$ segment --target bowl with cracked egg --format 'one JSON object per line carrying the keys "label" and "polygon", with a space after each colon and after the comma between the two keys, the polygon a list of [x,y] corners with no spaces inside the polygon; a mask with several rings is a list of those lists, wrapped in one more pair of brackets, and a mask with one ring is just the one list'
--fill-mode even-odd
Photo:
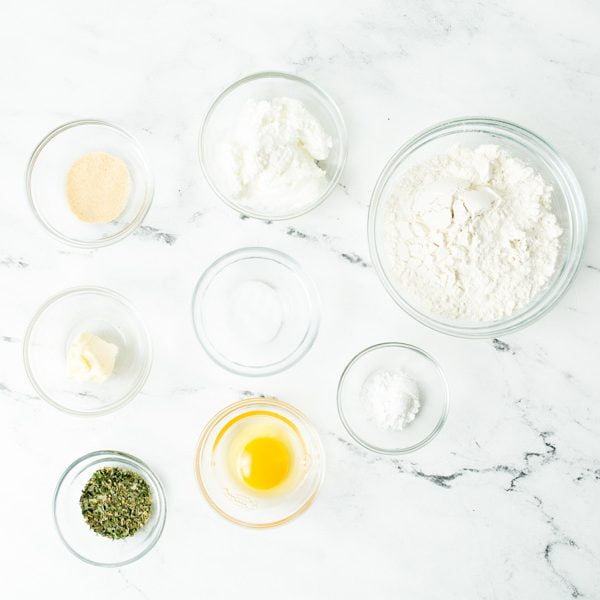
{"label": "bowl with cracked egg", "polygon": [[568,289],[580,263],[587,227],[586,207],[581,189],[573,172],[552,146],[530,131],[514,123],[486,117],[470,117],[450,120],[431,127],[405,143],[390,159],[379,177],[372,194],[368,220],[368,233],[371,256],[380,280],[394,301],[411,316],[432,329],[451,335],[467,338],[498,337],[518,330],[534,322],[550,311]]}
{"label": "bowl with cracked egg", "polygon": [[317,496],[324,476],[325,458],[319,435],[308,419],[296,408],[275,398],[260,397],[241,400],[225,408],[215,415],[204,428],[198,443],[195,460],[196,477],[202,493],[209,504],[222,516],[236,524],[253,528],[269,528],[289,522],[309,508]]}

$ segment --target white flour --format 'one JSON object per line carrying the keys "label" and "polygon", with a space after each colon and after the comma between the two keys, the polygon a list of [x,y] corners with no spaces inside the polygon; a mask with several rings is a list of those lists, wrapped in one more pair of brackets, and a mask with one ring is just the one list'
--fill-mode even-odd
{"label": "white flour", "polygon": [[551,209],[552,188],[545,183],[539,173],[495,145],[482,145],[474,149],[454,145],[448,152],[412,167],[406,172],[388,205],[384,230],[384,257],[395,283],[411,301],[426,311],[446,318],[473,321],[492,321],[512,314],[527,305],[544,287],[554,273],[559,249],[559,238],[562,232]]}
{"label": "white flour", "polygon": [[271,100],[248,100],[242,109],[234,129],[232,139],[224,144],[222,157],[223,167],[232,195],[242,205],[257,212],[276,215],[297,210],[316,201],[328,186],[326,172],[315,162],[327,159],[332,145],[332,140],[318,121],[299,100],[285,97],[278,97]]}
{"label": "white flour", "polygon": [[382,369],[374,372],[366,379],[361,391],[363,401],[370,419],[380,428],[395,431],[403,430],[406,425],[412,422],[420,409],[419,392],[417,384],[412,378],[403,371]]}

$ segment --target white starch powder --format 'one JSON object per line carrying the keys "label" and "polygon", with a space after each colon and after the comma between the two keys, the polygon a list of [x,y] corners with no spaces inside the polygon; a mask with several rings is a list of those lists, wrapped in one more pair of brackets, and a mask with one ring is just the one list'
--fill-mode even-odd
{"label": "white starch powder", "polygon": [[332,139],[317,120],[299,100],[286,97],[277,97],[270,100],[248,100],[243,107],[233,131],[232,138],[224,144],[222,160],[230,191],[239,204],[256,212],[275,215],[289,213],[315,202],[327,188],[328,182],[325,171],[316,163],[328,158],[332,144]]}
{"label": "white starch powder", "polygon": [[551,206],[552,189],[533,168],[494,145],[482,145],[474,149],[459,146],[407,170],[388,205],[384,230],[384,257],[394,281],[410,301],[429,312],[446,318],[473,321],[492,321],[511,315],[528,304],[546,285],[554,273],[558,255],[561,230]]}
{"label": "white starch powder", "polygon": [[393,431],[399,431],[413,421],[420,409],[419,392],[417,384],[408,374],[400,370],[389,370],[381,369],[373,373],[366,379],[361,391],[363,401],[369,418],[380,428]]}

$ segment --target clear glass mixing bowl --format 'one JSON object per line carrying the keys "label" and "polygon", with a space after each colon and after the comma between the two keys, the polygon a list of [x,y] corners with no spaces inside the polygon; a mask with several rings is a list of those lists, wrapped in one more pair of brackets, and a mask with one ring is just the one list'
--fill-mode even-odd
{"label": "clear glass mixing bowl", "polygon": [[[260,219],[275,220],[289,219],[305,214],[319,205],[332,193],[339,181],[345,164],[347,153],[347,137],[345,125],[341,112],[331,97],[316,85],[300,77],[291,74],[279,72],[262,72],[247,76],[227,87],[214,101],[205,117],[200,134],[199,143],[199,153],[201,166],[208,183],[225,204],[247,216]],[[219,157],[221,147],[244,104],[249,100],[270,99],[276,97],[288,97],[300,100],[318,120],[333,141],[333,146],[327,159],[318,163],[325,171],[329,184],[320,197],[309,203],[294,209],[268,213],[255,211],[236,200],[228,190],[229,187]]]}
{"label": "clear glass mixing bowl", "polygon": [[[30,205],[36,217],[49,233],[64,243],[81,248],[97,248],[118,242],[134,231],[142,222],[151,206],[154,188],[152,176],[139,143],[132,135],[115,125],[94,118],[67,123],[49,132],[33,151],[26,172],[26,190]],[[108,223],[86,223],[78,220],[69,209],[65,189],[67,174],[73,162],[89,152],[105,151],[123,160],[129,169],[131,187],[127,203],[123,212],[118,218]]]}
{"label": "clear glass mixing bowl", "polygon": [[[53,500],[53,515],[58,534],[70,552],[83,561],[95,566],[106,567],[119,567],[133,562],[141,558],[152,549],[160,537],[164,528],[166,517],[166,498],[163,485],[154,472],[144,463],[134,456],[121,452],[106,450],[92,452],[81,457],[71,464],[61,476],[56,487]],[[147,524],[128,538],[114,540],[97,534],[87,525],[82,514],[79,501],[84,487],[95,472],[106,467],[116,467],[136,472],[148,483],[152,497],[152,513]]]}
{"label": "clear glass mixing bowl", "polygon": [[[219,258],[200,277],[193,296],[192,307],[194,326],[198,340],[212,359],[218,364],[234,373],[249,376],[264,376],[280,372],[292,366],[310,350],[318,333],[320,321],[320,303],[316,286],[295,260],[283,253],[269,248],[241,248]],[[269,293],[264,296],[251,298],[252,294],[248,286],[259,286]],[[261,332],[255,330],[256,326],[268,324],[272,320],[268,329]],[[270,300],[269,304],[260,304],[265,300]]]}
{"label": "clear glass mixing bowl", "polygon": [[[582,191],[572,170],[550,145],[535,134],[513,123],[485,117],[468,117],[446,121],[422,132],[407,142],[392,156],[379,177],[371,198],[368,221],[368,233],[371,256],[377,272],[385,288],[397,304],[413,317],[428,327],[447,334],[467,338],[495,337],[516,331],[534,322],[548,312],[558,301],[570,285],[581,260],[587,228],[587,213]],[[508,317],[493,322],[471,322],[452,320],[428,313],[409,301],[404,293],[394,282],[383,252],[383,225],[388,204],[400,180],[411,167],[443,152],[456,143],[473,148],[481,144],[496,144],[533,167],[553,189],[553,210],[563,231],[560,241],[561,246],[555,272],[551,280],[531,303]]]}
{"label": "clear glass mixing bowl", "polygon": [[[391,455],[407,454],[425,446],[439,433],[446,421],[449,409],[450,392],[446,378],[440,365],[433,357],[423,350],[409,344],[394,342],[387,342],[368,347],[352,358],[344,370],[338,383],[337,398],[338,414],[344,426],[353,439],[365,448],[375,452]],[[363,396],[363,387],[369,376],[382,369],[391,371],[400,370],[406,373],[416,381],[419,389],[420,409],[414,420],[400,431],[381,430],[370,418]]]}
{"label": "clear glass mixing bowl", "polygon": [[[304,415],[294,407],[275,398],[249,398],[235,403],[225,408],[213,417],[203,430],[198,443],[195,460],[195,469],[197,481],[206,500],[220,515],[237,524],[253,528],[270,528],[287,522],[304,512],[314,501],[322,484],[325,468],[324,451],[317,431]],[[243,425],[244,419],[251,418],[257,415],[269,415],[278,417],[287,423],[293,436],[298,438],[301,449],[295,459],[300,475],[293,487],[280,494],[273,496],[258,495],[237,486],[231,478],[224,475],[224,458],[227,454],[228,434],[236,427]]]}
{"label": "clear glass mixing bowl", "polygon": [[[23,353],[26,372],[38,395],[58,409],[71,414],[82,416],[94,416],[106,414],[118,409],[134,398],[143,387],[150,373],[152,361],[152,345],[150,336],[138,312],[129,301],[114,291],[97,287],[81,287],[67,290],[51,298],[40,308],[32,319],[24,338]],[[86,330],[109,342],[116,344],[119,349],[113,373],[107,381],[101,384],[85,383],[70,379],[67,374],[66,357],[68,349],[75,338]]]}

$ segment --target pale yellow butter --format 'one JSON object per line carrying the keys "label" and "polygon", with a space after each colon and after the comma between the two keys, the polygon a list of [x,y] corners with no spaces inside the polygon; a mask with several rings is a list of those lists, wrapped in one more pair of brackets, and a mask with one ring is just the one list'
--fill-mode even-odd
{"label": "pale yellow butter", "polygon": [[67,372],[70,377],[78,381],[101,384],[107,380],[112,374],[119,349],[116,345],[106,341],[100,337],[88,332],[83,332],[77,336],[70,346],[67,352]]}

